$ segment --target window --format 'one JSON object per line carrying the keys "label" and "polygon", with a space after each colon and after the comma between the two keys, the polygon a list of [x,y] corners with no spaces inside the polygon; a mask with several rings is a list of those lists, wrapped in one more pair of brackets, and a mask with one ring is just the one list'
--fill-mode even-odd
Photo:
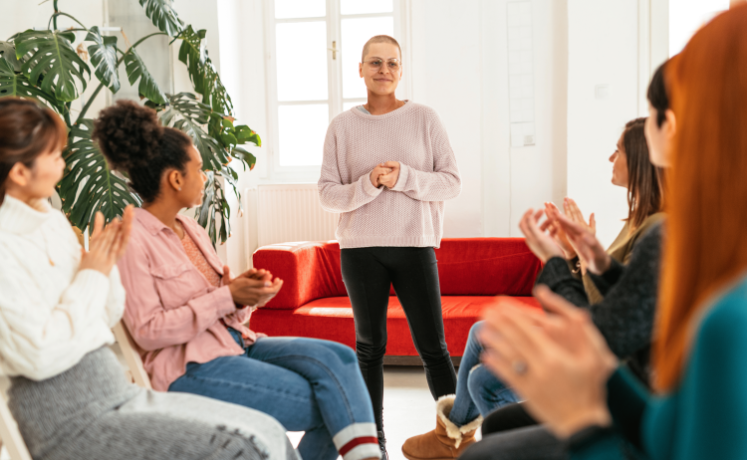
{"label": "window", "polygon": [[318,173],[322,160],[324,138],[329,122],[341,112],[364,103],[366,99],[366,88],[358,73],[358,65],[363,44],[372,36],[383,34],[394,36],[404,48],[401,38],[400,10],[404,0],[266,0],[268,107],[270,144],[268,149],[274,177],[285,175],[311,179]]}

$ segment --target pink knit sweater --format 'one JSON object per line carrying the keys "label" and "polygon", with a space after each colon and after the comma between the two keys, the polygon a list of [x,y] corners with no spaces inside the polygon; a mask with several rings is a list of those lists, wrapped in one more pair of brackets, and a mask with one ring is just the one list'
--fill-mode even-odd
{"label": "pink knit sweater", "polygon": [[[322,168],[319,186],[321,205],[325,210],[341,214],[336,236],[341,248],[376,247],[439,247],[443,231],[444,201],[459,196],[461,185],[456,160],[445,130],[436,112],[425,105],[409,102],[402,107],[385,115],[371,115],[354,108],[339,115],[331,122],[326,136]],[[379,164],[388,161],[398,161],[402,166],[395,188],[373,187],[369,177],[371,170]]]}

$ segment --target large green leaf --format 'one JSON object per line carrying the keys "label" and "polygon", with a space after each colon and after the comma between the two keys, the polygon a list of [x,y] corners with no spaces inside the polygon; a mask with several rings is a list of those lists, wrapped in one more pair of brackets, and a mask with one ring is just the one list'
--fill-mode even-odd
{"label": "large green leaf", "polygon": [[256,164],[256,158],[253,154],[241,147],[235,147],[231,153],[232,156],[241,160],[244,164],[248,165],[249,169],[253,170]]}
{"label": "large green leaf", "polygon": [[182,31],[184,24],[178,16],[175,10],[173,9],[171,0],[138,0],[145,9],[146,14],[157,28],[170,36],[175,37]]}
{"label": "large green leaf", "polygon": [[194,31],[190,25],[179,36],[182,41],[179,53],[179,60],[187,65],[189,75],[196,92],[202,95],[202,101],[212,107],[214,111],[230,116],[234,113],[232,101],[221,80],[219,75],[208,54],[204,42],[206,32],[204,30]]}
{"label": "large green leaf", "polygon": [[225,150],[216,139],[208,134],[203,127],[212,114],[212,109],[207,105],[200,102],[190,93],[181,93],[169,97],[169,103],[166,110],[161,115],[161,120],[164,125],[173,127],[186,133],[191,137],[195,146],[201,154],[205,170],[219,171],[229,160]]}
{"label": "large green leaf", "polygon": [[53,96],[48,94],[32,85],[28,80],[25,75],[14,72],[7,60],[0,58],[0,97],[23,97],[36,99],[40,101],[45,102],[55,109],[58,109],[57,102]]}
{"label": "large green leaf", "polygon": [[0,58],[5,59],[14,72],[21,73],[22,64],[17,58],[15,54],[15,47],[12,43],[0,41]]}
{"label": "large green leaf", "polygon": [[112,93],[116,93],[120,89],[119,68],[118,70],[119,63],[116,50],[117,40],[117,36],[102,36],[97,26],[93,26],[89,31],[85,41],[93,41],[95,44],[88,47],[90,57],[92,65],[96,68],[95,73],[98,79],[112,91]]}
{"label": "large green leaf", "polygon": [[102,211],[107,221],[121,215],[126,205],[133,204],[139,207],[141,200],[130,191],[125,181],[110,170],[108,163],[96,144],[91,138],[93,130],[93,120],[85,119],[73,127],[69,137],[69,144],[65,152],[66,172],[59,186],[59,192],[63,202],[63,211],[68,214],[70,221],[80,229],[84,229],[92,222],[96,211]]}
{"label": "large green leaf", "polygon": [[[230,221],[231,209],[225,197],[224,189],[221,183],[221,178],[231,181],[228,177],[224,176],[219,172],[210,171],[207,173],[208,179],[205,185],[205,191],[202,205],[196,209],[196,220],[206,229],[214,245],[219,239],[222,244],[227,240],[230,235]],[[231,182],[231,186],[235,186],[235,183]]]}
{"label": "large green leaf", "polygon": [[158,104],[165,104],[167,100],[166,95],[163,93],[153,77],[147,69],[143,61],[134,48],[130,48],[124,58],[127,73],[130,84],[134,85],[139,79],[140,81],[138,89],[140,94]]}
{"label": "large green leaf", "polygon": [[202,94],[205,84],[205,65],[207,58],[207,53],[204,40],[206,34],[205,30],[194,31],[191,25],[188,25],[179,36],[182,40],[178,56],[179,60],[187,66],[188,73],[196,91]]}
{"label": "large green leaf", "polygon": [[69,102],[78,98],[85,89],[91,76],[90,68],[78,55],[71,43],[75,40],[75,35],[71,32],[28,30],[17,35],[14,40],[17,58],[23,62],[22,70],[32,85],[38,86],[46,93],[53,94],[58,101]]}

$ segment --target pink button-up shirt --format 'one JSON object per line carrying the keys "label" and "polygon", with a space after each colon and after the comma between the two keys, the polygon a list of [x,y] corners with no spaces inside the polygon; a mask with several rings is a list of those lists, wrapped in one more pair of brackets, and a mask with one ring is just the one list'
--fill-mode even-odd
{"label": "pink button-up shirt", "polygon": [[[123,319],[138,348],[154,389],[165,392],[171,383],[183,375],[189,362],[205,363],[218,357],[239,355],[243,352],[220,320],[243,334],[247,343],[252,343],[256,334],[243,325],[249,321],[253,309],[248,307],[237,309],[227,286],[213,287],[189,260],[177,235],[148,211],[136,208],[131,237],[126,253],[117,265],[126,291],[126,306]],[[207,232],[193,219],[178,215],[178,220],[217,273],[223,273],[223,265],[214,250]]]}

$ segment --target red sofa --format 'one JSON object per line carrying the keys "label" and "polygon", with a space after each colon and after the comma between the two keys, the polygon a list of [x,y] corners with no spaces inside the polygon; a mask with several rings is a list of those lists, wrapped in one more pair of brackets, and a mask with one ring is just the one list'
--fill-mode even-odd
{"label": "red sofa", "polygon": [[[333,340],[355,348],[355,335],[353,314],[340,271],[340,248],[336,241],[276,244],[258,249],[253,256],[254,267],[268,269],[275,276],[284,280],[284,286],[273,300],[252,315],[251,324],[253,330],[266,333],[271,336],[298,336]],[[482,310],[493,303],[493,296],[504,295],[513,296],[531,307],[540,308],[531,293],[537,274],[541,269],[541,262],[529,251],[522,238],[471,238],[467,239],[443,239],[441,248],[436,250],[438,262],[443,314],[447,342],[452,357],[462,356],[470,327],[479,320]],[[387,356],[417,356],[403,310],[392,289],[389,303],[387,324],[388,332]]]}

